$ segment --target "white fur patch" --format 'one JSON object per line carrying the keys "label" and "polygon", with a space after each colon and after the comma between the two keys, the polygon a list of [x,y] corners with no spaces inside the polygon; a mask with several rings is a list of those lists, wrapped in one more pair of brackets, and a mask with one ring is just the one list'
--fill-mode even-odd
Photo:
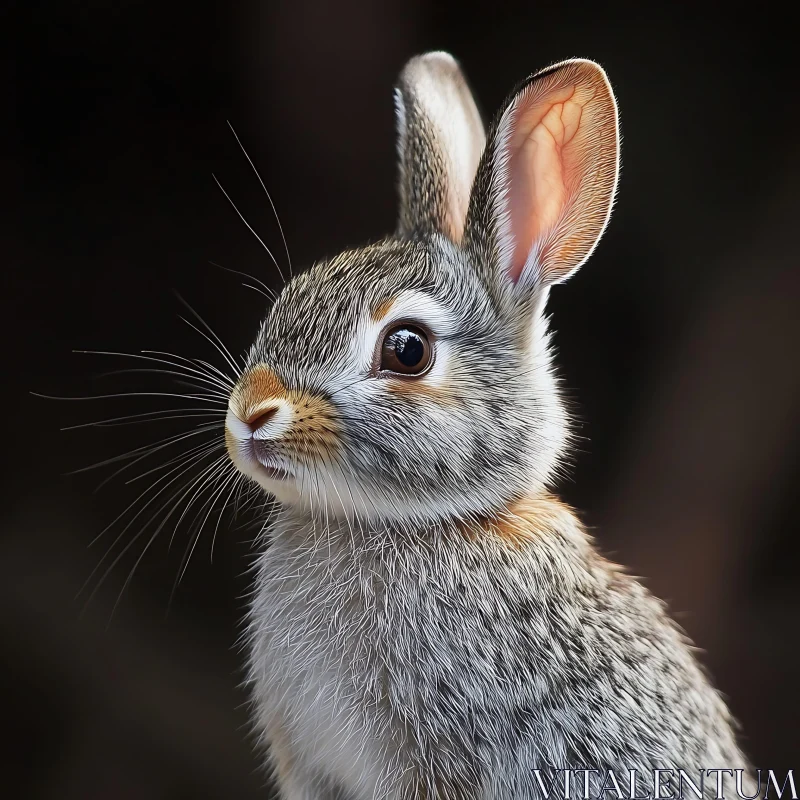
{"label": "white fur patch", "polygon": [[226,415],[225,426],[236,441],[245,441],[251,438],[251,429],[246,423],[239,419],[233,411],[229,408]]}
{"label": "white fur patch", "polygon": [[386,315],[378,322],[367,316],[361,320],[354,340],[352,357],[357,369],[366,372],[372,368],[376,351],[380,344],[378,337],[394,323],[401,322],[415,323],[427,328],[437,337],[447,336],[456,331],[457,321],[452,312],[429,295],[418,291],[408,291],[402,293],[395,299]]}

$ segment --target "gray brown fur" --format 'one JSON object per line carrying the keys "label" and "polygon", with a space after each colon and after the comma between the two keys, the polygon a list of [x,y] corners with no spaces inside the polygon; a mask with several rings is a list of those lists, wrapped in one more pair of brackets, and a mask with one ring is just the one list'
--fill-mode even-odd
{"label": "gray brown fur", "polygon": [[[255,724],[268,749],[283,800],[527,800],[542,797],[534,768],[653,769],[746,768],[729,712],[661,603],[635,580],[599,555],[575,515],[548,493],[569,446],[568,422],[551,363],[544,306],[552,276],[536,270],[514,286],[499,271],[503,249],[497,153],[504,142],[502,116],[493,124],[481,165],[447,157],[437,128],[409,85],[400,84],[406,113],[401,118],[401,215],[397,236],[315,266],[288,284],[268,316],[249,355],[248,368],[268,367],[288,389],[326,397],[341,429],[338,450],[323,456],[298,450],[298,501],[284,502],[256,564],[256,584],[247,635]],[[449,369],[444,400],[411,391],[392,392],[351,365],[347,351],[377,305],[406,292],[422,293],[456,319],[445,340]],[[446,194],[455,181],[469,184],[478,170],[461,241],[446,210],[462,207]],[[461,74],[449,67],[442,80],[462,82],[442,92],[465,103]],[[436,76],[447,56],[431,57]],[[484,135],[476,126],[466,152]]]}

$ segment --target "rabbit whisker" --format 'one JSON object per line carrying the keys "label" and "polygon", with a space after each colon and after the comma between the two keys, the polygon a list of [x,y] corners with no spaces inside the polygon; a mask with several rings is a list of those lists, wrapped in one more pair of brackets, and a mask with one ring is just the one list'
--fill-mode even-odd
{"label": "rabbit whisker", "polygon": [[[240,368],[235,359],[221,339],[205,320],[179,293],[175,292],[178,299],[209,333],[212,338],[204,335],[207,340],[212,343],[217,350],[223,357],[227,363],[233,370],[234,379],[240,373]],[[181,319],[199,332],[203,333],[182,316],[180,316]]]}
{"label": "rabbit whisker", "polygon": [[[170,608],[178,587],[187,569],[206,521],[212,510],[214,503],[237,471],[230,465],[226,475],[226,471],[224,467],[210,480],[204,480],[203,491],[212,486],[212,492],[221,479],[225,478],[222,488],[218,493],[212,495],[210,507],[208,500],[204,501],[198,513],[192,523],[192,529],[202,512],[208,507],[208,512],[194,534],[190,535],[190,544],[184,554],[179,572],[173,585],[168,603]],[[180,519],[182,519],[196,498],[197,492],[185,509]],[[173,538],[169,541],[171,546]]]}
{"label": "rabbit whisker", "polygon": [[[216,438],[214,441],[202,443],[191,448],[187,451],[144,472],[125,481],[125,485],[130,485],[148,476],[179,462],[184,462],[193,456],[201,453],[204,454],[219,450],[223,447]],[[125,468],[132,466],[129,463]],[[118,470],[117,474],[122,471]]]}
{"label": "rabbit whisker", "polygon": [[[273,302],[278,298],[274,291],[262,281],[249,273],[239,270],[232,269],[219,264],[213,261],[209,261],[211,265],[228,272],[242,276],[252,280],[262,288],[251,287]],[[248,284],[242,284],[246,286]]]}
{"label": "rabbit whisker", "polygon": [[210,377],[217,375],[228,390],[232,389],[235,384],[234,380],[215,366],[204,360],[199,358],[190,360],[165,351],[149,350],[142,350],[142,354],[151,355],[159,355],[166,356],[188,362],[190,365],[206,371]]}
{"label": "rabbit whisker", "polygon": [[196,377],[183,372],[150,367],[152,368],[129,368],[107,371],[96,376],[102,378],[117,375],[141,373],[168,375],[181,378],[177,383],[188,388],[205,391],[208,397],[218,398],[223,402],[227,402],[229,394],[228,390],[221,391],[219,386],[209,379]]}
{"label": "rabbit whisker", "polygon": [[[107,559],[126,532],[140,515],[168,488],[193,467],[195,463],[194,461],[186,466],[154,495],[145,504],[122,529],[90,574],[79,591],[77,597],[82,594],[98,570]],[[87,599],[87,605],[105,580],[108,574],[130,548],[135,543],[152,520],[169,504],[170,499],[166,503],[162,504],[156,512],[117,556],[110,565]],[[164,475],[151,485],[94,539],[89,546],[93,544],[112,526],[162,480],[168,475]],[[212,465],[222,463],[226,457],[222,456]],[[206,467],[201,475],[205,473],[211,467]]]}
{"label": "rabbit whisker", "polygon": [[243,282],[241,285],[246,288],[252,289],[260,295],[267,299],[271,301],[273,299],[269,295],[265,294],[262,290],[252,284],[248,284]]}
{"label": "rabbit whisker", "polygon": [[283,282],[285,283],[285,278],[281,269],[275,257],[270,249],[247,221],[237,207],[214,174],[212,173],[213,178],[224,195],[242,221],[255,237],[266,251],[276,268]]}
{"label": "rabbit whisker", "polygon": [[131,397],[166,397],[196,400],[202,402],[212,402],[218,404],[220,401],[216,398],[211,397],[207,395],[201,395],[160,392],[125,392],[102,395],[72,396],[55,396],[34,392],[30,392],[31,395],[45,399],[64,401],[81,401],[104,400]]}
{"label": "rabbit whisker", "polygon": [[[158,421],[162,419],[178,419],[211,416],[224,416],[225,412],[221,410],[209,410],[196,408],[170,409],[139,413],[61,427],[60,431],[69,431],[92,427],[99,427],[126,424],[134,424],[142,422]],[[190,413],[178,413],[180,412],[192,412]]]}
{"label": "rabbit whisker", "polygon": [[[196,380],[203,379],[213,381],[216,387],[228,392],[232,387],[234,383],[222,373],[218,373],[225,379],[223,381],[206,367],[200,368],[198,363],[181,357],[155,351],[143,351],[139,353],[131,353],[108,351],[74,350],[74,353],[82,354],[119,356],[164,364],[184,371],[184,378],[190,374],[197,376]],[[156,358],[148,353],[155,353],[159,355],[166,355],[175,360],[170,360],[163,358]]]}
{"label": "rabbit whisker", "polygon": [[[110,617],[109,625],[124,592],[131,580],[136,569],[148,550],[175,510],[179,502],[185,496],[185,492],[174,505],[170,511],[154,531],[131,569],[112,609]],[[172,500],[166,500],[148,520],[139,531],[110,564],[103,576],[87,600],[88,604],[96,592],[116,565],[139,538],[153,521],[169,504]],[[212,464],[209,468],[215,468],[217,464],[224,461],[224,456]],[[110,549],[114,547],[119,538],[112,545]]]}
{"label": "rabbit whisker", "polygon": [[291,258],[288,246],[280,219],[270,194],[253,162],[239,138],[230,121],[228,121],[228,125],[241,149],[254,171],[269,201],[279,229],[286,253],[290,277],[293,275]]}
{"label": "rabbit whisker", "polygon": [[221,521],[225,510],[229,507],[234,495],[244,479],[244,475],[240,474],[233,472],[233,482],[229,493],[225,501],[221,507],[212,536],[210,551],[210,563],[213,563],[214,546]]}
{"label": "rabbit whisker", "polygon": [[88,466],[76,469],[65,474],[69,475],[74,475],[89,471],[108,464],[113,463],[132,457],[145,451],[149,455],[177,442],[218,428],[219,423],[205,423],[188,432],[173,435],[161,440],[156,443],[142,446],[122,454],[109,458]]}
{"label": "rabbit whisker", "polygon": [[158,496],[163,490],[188,471],[196,464],[201,463],[204,458],[213,452],[213,448],[203,452],[196,452],[186,457],[180,459],[180,463],[166,473],[155,480],[140,493],[129,505],[89,542],[88,547],[92,547],[95,543],[133,508],[150,492],[154,489],[167,478],[177,472],[179,473],[161,489],[151,500]]}
{"label": "rabbit whisker", "polygon": [[[193,447],[179,455],[133,478],[128,479],[124,484],[128,485],[150,474],[179,461],[185,460],[185,458],[206,448],[212,449],[222,447],[216,438],[212,441],[207,441]],[[104,486],[125,471],[148,458],[154,451],[148,451],[117,469],[112,473],[100,482],[94,490],[95,495]]]}
{"label": "rabbit whisker", "polygon": [[[196,490],[188,502],[176,523],[170,538],[168,550],[171,550],[174,538],[183,520],[189,512],[197,499],[203,494],[207,488],[215,486],[223,476],[231,471],[233,465],[227,464],[223,464],[222,468],[215,474],[209,474],[206,478]],[[201,507],[200,511],[195,515],[190,526],[190,530],[192,530],[205,505],[205,501]]]}

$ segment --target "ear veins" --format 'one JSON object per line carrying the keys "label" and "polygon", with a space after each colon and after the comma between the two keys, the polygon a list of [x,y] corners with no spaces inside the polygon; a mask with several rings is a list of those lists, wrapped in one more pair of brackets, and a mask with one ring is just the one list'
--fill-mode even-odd
{"label": "ear veins", "polygon": [[[512,280],[518,279],[533,244],[557,224],[566,204],[569,179],[564,150],[573,140],[579,129],[584,107],[592,98],[578,100],[574,84],[558,92],[552,105],[533,105],[528,111],[522,111],[509,145],[514,172],[511,177],[510,198],[511,221],[516,240],[512,268]],[[535,83],[520,100],[522,107],[530,101]]]}
{"label": "ear veins", "polygon": [[[616,187],[619,155],[616,101],[603,69],[592,62],[578,59],[559,64],[533,76],[512,100],[500,119],[493,135],[494,158],[483,161],[476,181],[477,201],[469,221],[469,235],[484,240],[480,210],[488,198],[501,234],[499,264],[513,283],[527,279],[529,288],[538,284],[547,285],[564,280],[584,263],[594,248],[608,221]],[[490,198],[485,197],[488,185]]]}

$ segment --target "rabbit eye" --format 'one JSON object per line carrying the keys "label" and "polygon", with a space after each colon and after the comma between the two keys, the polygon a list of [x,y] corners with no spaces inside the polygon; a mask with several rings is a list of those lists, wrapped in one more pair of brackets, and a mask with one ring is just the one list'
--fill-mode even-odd
{"label": "rabbit eye", "polygon": [[426,371],[431,364],[432,348],[427,334],[418,327],[407,325],[399,325],[392,328],[386,333],[381,347],[380,362],[380,370],[405,375],[420,375]]}

